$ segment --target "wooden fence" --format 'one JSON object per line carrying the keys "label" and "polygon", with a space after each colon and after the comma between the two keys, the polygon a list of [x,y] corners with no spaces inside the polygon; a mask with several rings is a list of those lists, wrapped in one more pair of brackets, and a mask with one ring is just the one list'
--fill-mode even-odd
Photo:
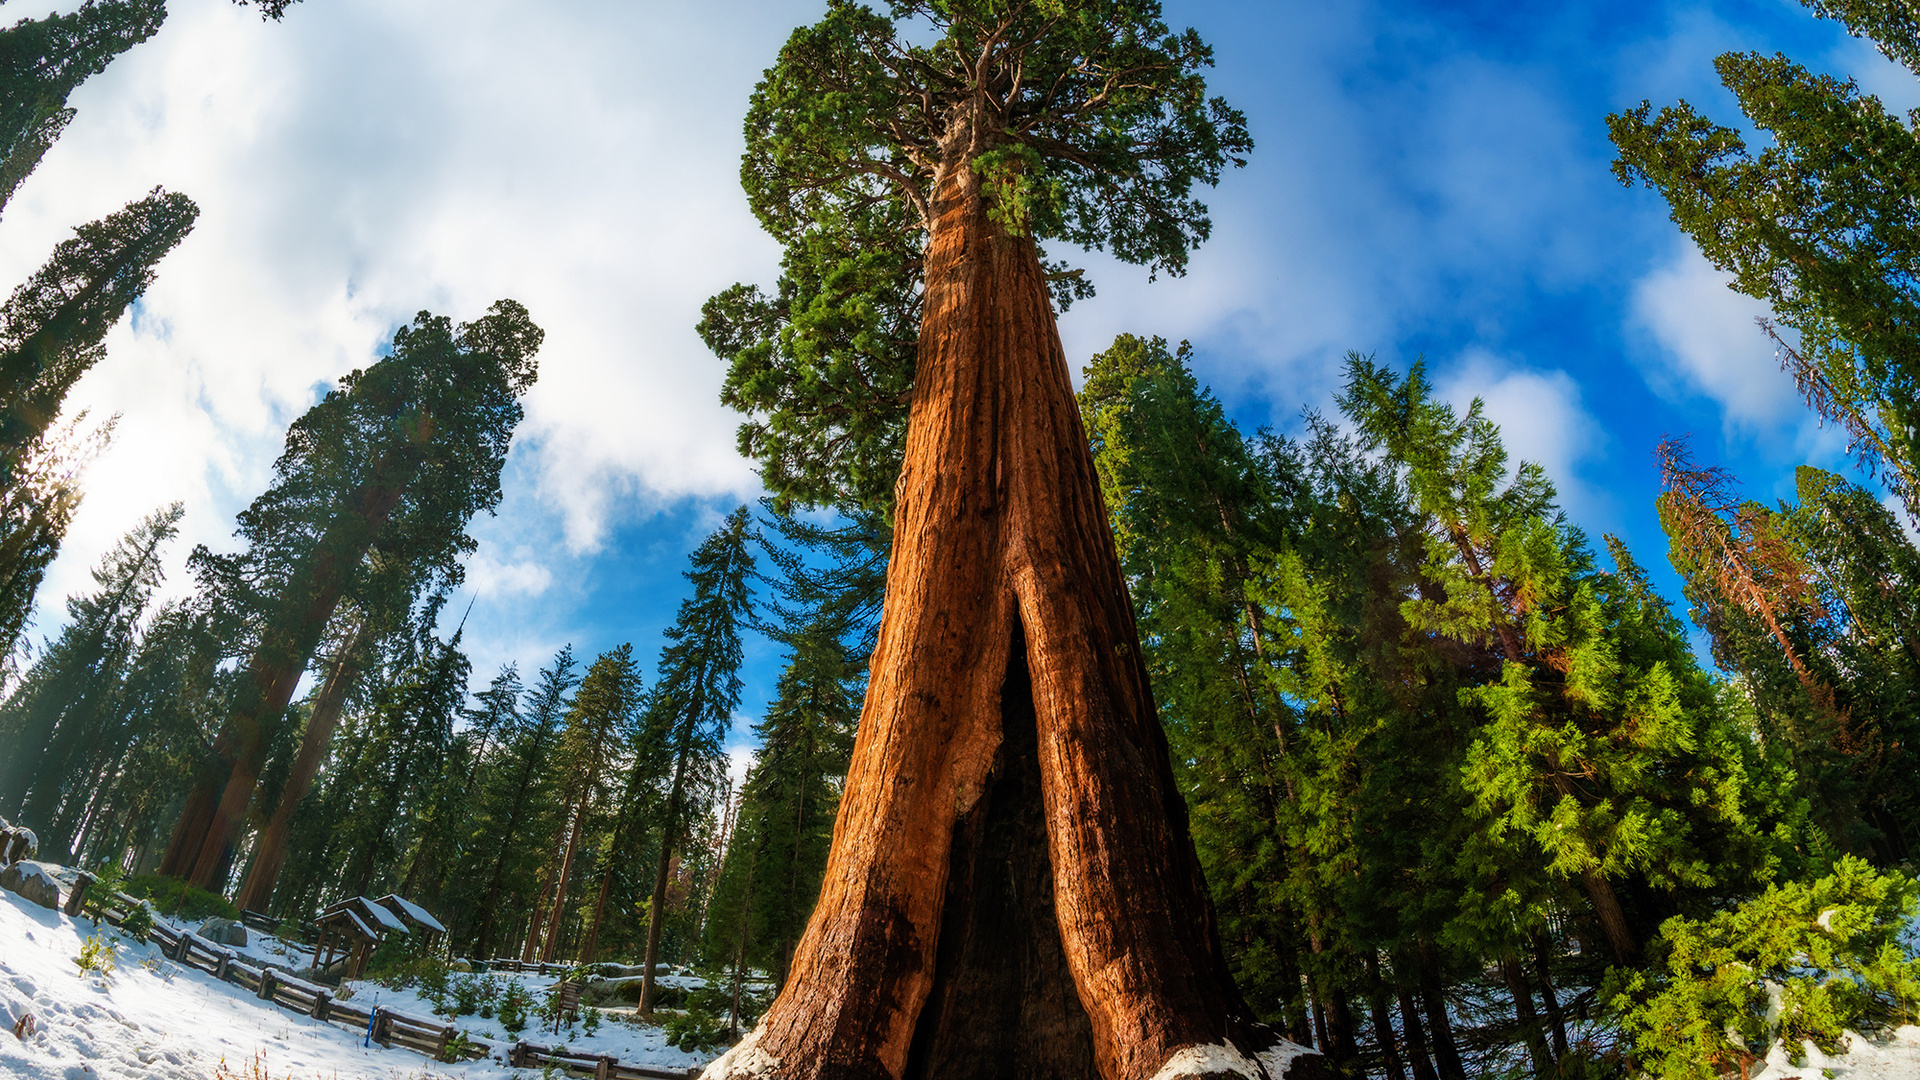
{"label": "wooden fence", "polygon": [[[487,1058],[495,1047],[481,1038],[458,1044],[456,1028],[433,1019],[422,1019],[380,1007],[363,1008],[334,998],[331,991],[270,966],[255,967],[229,948],[208,941],[192,931],[175,929],[156,921],[146,937],[170,959],[235,985],[283,1009],[346,1028],[388,1048],[400,1047],[445,1062],[452,1047],[460,1047],[462,1060]],[[616,1056],[575,1053],[562,1048],[543,1047],[522,1041],[507,1049],[506,1062],[513,1067],[553,1067],[570,1075],[592,1076],[597,1080],[685,1080],[698,1075],[701,1069],[672,1070],[619,1063]],[[100,908],[107,923],[120,928],[140,900],[116,891]],[[494,970],[562,972],[567,965],[497,961]]]}

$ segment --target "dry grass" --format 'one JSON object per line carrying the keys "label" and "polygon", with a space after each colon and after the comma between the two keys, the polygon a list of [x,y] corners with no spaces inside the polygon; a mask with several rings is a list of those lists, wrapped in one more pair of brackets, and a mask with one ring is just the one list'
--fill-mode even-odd
{"label": "dry grass", "polygon": [[[256,1050],[253,1055],[240,1070],[231,1069],[223,1056],[217,1067],[212,1080],[276,1080],[266,1064],[264,1051]],[[294,1080],[293,1074],[289,1072],[283,1080]],[[331,1080],[338,1080],[337,1073]]]}

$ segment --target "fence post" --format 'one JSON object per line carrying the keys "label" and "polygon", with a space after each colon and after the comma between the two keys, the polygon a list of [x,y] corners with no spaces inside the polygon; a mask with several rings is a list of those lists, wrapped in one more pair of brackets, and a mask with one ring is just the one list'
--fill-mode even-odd
{"label": "fence post", "polygon": [[260,999],[271,1001],[273,997],[273,989],[276,973],[273,968],[263,966],[260,977],[259,990],[257,995]]}
{"label": "fence post", "polygon": [[524,1040],[520,1040],[509,1050],[508,1061],[510,1067],[517,1068],[526,1067],[526,1050],[527,1044]]}
{"label": "fence post", "polygon": [[310,1015],[316,1020],[325,1022],[329,1019],[330,1013],[331,996],[329,992],[322,990],[316,993],[313,1007]]}
{"label": "fence post", "polygon": [[595,1069],[595,1080],[611,1080],[613,1066],[617,1058],[610,1055],[601,1055]]}
{"label": "fence post", "polygon": [[81,913],[87,892],[96,879],[91,872],[82,871],[78,874],[75,886],[69,895],[62,912],[69,917],[78,917]]}
{"label": "fence post", "polygon": [[223,950],[218,959],[213,974],[217,980],[226,981],[228,976],[230,965],[235,955],[229,950]]}
{"label": "fence post", "polygon": [[442,1028],[436,1052],[433,1057],[437,1061],[445,1062],[448,1046],[455,1031],[450,1025]]}
{"label": "fence post", "polygon": [[176,943],[174,959],[178,962],[183,964],[187,963],[191,946],[191,931],[181,930]]}

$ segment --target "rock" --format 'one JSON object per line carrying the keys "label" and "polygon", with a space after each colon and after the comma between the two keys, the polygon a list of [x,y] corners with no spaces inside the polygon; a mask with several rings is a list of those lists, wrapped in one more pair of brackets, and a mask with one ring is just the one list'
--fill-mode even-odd
{"label": "rock", "polygon": [[243,925],[233,920],[220,917],[213,917],[204,921],[196,931],[199,936],[216,944],[244,947],[248,942],[247,930]]}
{"label": "rock", "polygon": [[25,859],[30,859],[37,854],[37,837],[31,830],[23,826],[14,826],[4,835],[4,842],[0,844],[0,864],[10,864]]}
{"label": "rock", "polygon": [[23,860],[11,864],[0,870],[0,887],[11,891],[36,904],[51,909],[58,907],[60,898],[59,888],[47,865],[36,862]]}
{"label": "rock", "polygon": [[471,973],[473,970],[473,965],[467,960],[461,959],[453,962],[449,967],[450,971],[461,973]]}

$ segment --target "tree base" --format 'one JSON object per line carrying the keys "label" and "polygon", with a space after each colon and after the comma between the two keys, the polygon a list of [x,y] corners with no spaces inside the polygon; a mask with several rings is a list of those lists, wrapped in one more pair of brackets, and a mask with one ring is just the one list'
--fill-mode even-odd
{"label": "tree base", "polygon": [[1002,697],[1002,737],[986,790],[973,809],[956,824],[932,990],[919,1015],[903,1080],[1098,1080],[1092,1024],[1079,999],[1059,933],[1039,767],[1037,721],[1023,635],[1016,625]]}

